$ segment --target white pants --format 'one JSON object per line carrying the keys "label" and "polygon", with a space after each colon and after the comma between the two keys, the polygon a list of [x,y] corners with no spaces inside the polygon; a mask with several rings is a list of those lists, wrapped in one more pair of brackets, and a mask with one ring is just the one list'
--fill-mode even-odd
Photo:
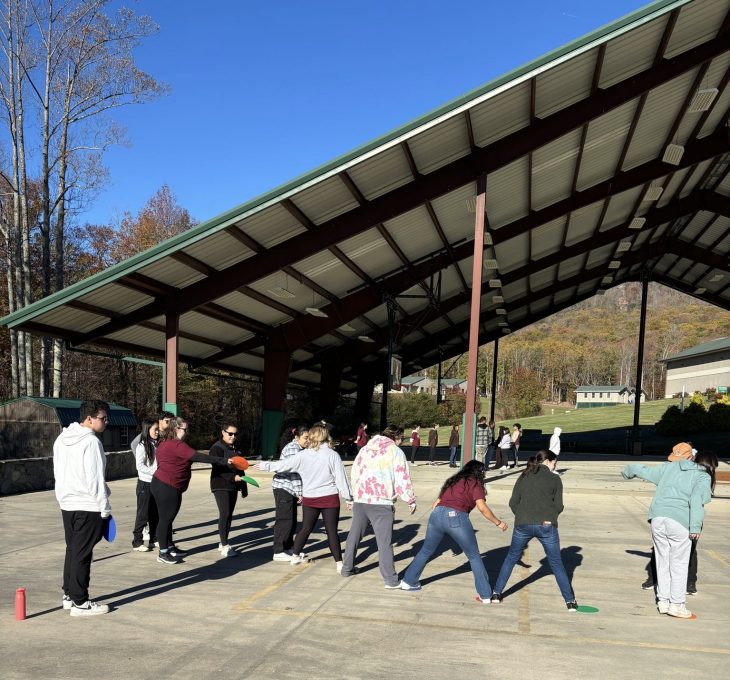
{"label": "white pants", "polygon": [[488,446],[476,445],[475,448],[475,460],[481,463],[484,463],[484,457]]}
{"label": "white pants", "polygon": [[673,519],[665,517],[656,517],[651,520],[651,528],[656,557],[657,579],[657,600],[680,604],[685,602],[689,559],[691,548],[691,542],[688,529]]}

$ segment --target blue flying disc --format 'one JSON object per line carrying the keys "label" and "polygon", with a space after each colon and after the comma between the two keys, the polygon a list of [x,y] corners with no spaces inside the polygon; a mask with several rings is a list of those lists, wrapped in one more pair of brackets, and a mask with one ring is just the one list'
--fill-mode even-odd
{"label": "blue flying disc", "polygon": [[116,523],[112,515],[104,520],[104,526],[102,535],[105,540],[111,543],[115,540],[116,534]]}

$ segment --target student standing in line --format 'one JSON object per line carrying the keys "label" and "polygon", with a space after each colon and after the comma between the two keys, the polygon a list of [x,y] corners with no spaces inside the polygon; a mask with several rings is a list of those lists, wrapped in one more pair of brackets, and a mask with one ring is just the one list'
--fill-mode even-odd
{"label": "student standing in line", "polygon": [[521,438],[522,434],[521,426],[518,422],[513,425],[513,430],[511,435],[512,449],[514,457],[514,463],[513,467],[516,468],[519,464],[519,459],[518,455],[519,451]]}
{"label": "student standing in line", "polygon": [[345,500],[348,510],[352,509],[352,496],[342,460],[338,454],[330,447],[331,441],[328,429],[319,423],[310,428],[308,448],[293,457],[273,462],[269,461],[259,461],[256,466],[258,470],[278,472],[298,472],[302,479],[302,498],[303,514],[302,525],[296,535],[290,564],[295,565],[308,560],[302,551],[321,513],[323,517],[328,541],[338,574],[342,568],[342,554],[337,528],[340,512],[340,502],[338,494]]}
{"label": "student standing in line", "polygon": [[[368,440],[368,436],[367,431],[368,426],[366,422],[361,422],[361,423],[357,431],[355,443],[358,451],[366,444]],[[325,421],[321,421],[321,424],[326,425]]]}
{"label": "student standing in line", "polygon": [[485,465],[485,469],[489,469],[493,457],[496,459],[497,441],[495,435],[495,424],[493,420],[490,420],[488,424],[488,436],[489,442],[487,446]]}
{"label": "student standing in line", "polygon": [[416,424],[411,433],[411,457],[410,461],[412,465],[415,465],[415,459],[418,451],[420,447],[420,424]]}
{"label": "student standing in line", "polygon": [[630,479],[636,477],[655,484],[657,488],[649,509],[648,517],[650,521],[656,559],[657,581],[657,608],[660,613],[679,618],[691,618],[693,613],[686,608],[686,592],[691,541],[699,539],[704,519],[704,505],[711,501],[718,458],[709,453],[698,453],[694,461],[683,458],[657,466],[650,467],[639,464],[627,465],[622,472],[623,478]]}
{"label": "student standing in line", "polygon": [[429,453],[429,465],[435,465],[436,448],[438,444],[438,431],[439,425],[435,424],[429,431],[428,437]]}
{"label": "student standing in line", "polygon": [[172,537],[172,525],[180,509],[183,492],[187,490],[191,477],[192,462],[201,462],[229,469],[236,468],[236,459],[232,458],[225,459],[197,452],[183,441],[187,435],[189,425],[185,419],[178,417],[173,419],[157,449],[156,456],[157,468],[152,478],[151,490],[157,505],[159,517],[157,536],[160,548],[157,561],[166,564],[178,564],[187,553],[173,544]]}
{"label": "student standing in line", "polygon": [[526,546],[532,538],[537,538],[543,548],[569,612],[578,611],[575,596],[561,557],[558,529],[558,517],[564,509],[562,498],[563,487],[560,477],[552,474],[558,459],[553,452],[543,450],[528,460],[527,466],[515,483],[509,504],[515,516],[515,524],[510,548],[498,575],[491,601],[495,604],[501,604],[503,599],[502,592],[508,581],[515,565],[521,557]]}
{"label": "student standing in line", "polygon": [[484,465],[473,459],[445,482],[433,507],[429,520],[423,545],[418,553],[404,573],[400,586],[402,590],[417,590],[421,588],[419,581],[424,568],[439,547],[446,534],[455,541],[469,561],[474,578],[478,601],[489,604],[492,593],[488,575],[481,556],[474,529],[468,514],[476,507],[484,517],[502,531],[506,531],[509,525],[495,516],[485,502]]}
{"label": "student standing in line", "polygon": [[[244,499],[248,494],[248,487],[236,470],[225,469],[220,466],[212,466],[210,474],[210,487],[215,499],[219,514],[218,524],[219,538],[218,550],[222,557],[233,557],[237,555],[237,551],[228,541],[233,515],[239,491]],[[209,455],[226,460],[232,457],[242,455],[235,444],[238,436],[238,426],[230,420],[223,423],[219,440],[215,442],[209,451]]]}
{"label": "student standing in line", "polygon": [[416,500],[412,486],[405,454],[400,448],[404,431],[401,427],[391,424],[381,434],[374,437],[360,451],[353,464],[351,475],[351,483],[354,500],[351,528],[348,535],[341,573],[344,578],[354,574],[354,564],[357,550],[370,524],[375,534],[380,572],[386,589],[399,589],[398,577],[395,570],[392,542],[392,533],[394,521],[395,503],[399,497],[408,505],[411,515],[416,511]]}
{"label": "student standing in line", "polygon": [[105,482],[105,452],[98,436],[104,432],[107,424],[108,403],[98,400],[81,402],[78,421],[63,429],[53,445],[53,469],[55,481],[55,494],[60,506],[64,529],[66,548],[63,572],[63,592],[62,605],[73,617],[106,614],[109,610],[109,606],[92,601],[89,597],[90,571],[94,546],[101,540],[105,521],[112,514],[109,499],[110,492]]}
{"label": "student standing in line", "polygon": [[[302,479],[298,472],[277,472],[272,479],[272,487],[275,503],[275,522],[273,530],[273,561],[280,561],[291,562],[292,550],[297,521],[297,506],[302,494]],[[285,460],[297,455],[309,445],[309,426],[301,424],[285,430],[280,443],[282,447],[279,460]]]}
{"label": "student standing in line", "polygon": [[499,430],[497,453],[495,464],[495,469],[506,470],[509,454],[512,448],[512,442],[508,428],[502,425]]}
{"label": "student standing in line", "polygon": [[[156,540],[158,517],[157,507],[151,492],[151,483],[152,477],[157,467],[156,458],[156,450],[159,439],[159,429],[158,420],[144,420],[139,443],[134,450],[138,475],[138,479],[136,491],[137,505],[136,517],[133,532],[132,549],[139,552],[147,552],[152,550]],[[144,544],[144,530],[146,525],[148,527],[149,537],[149,545]]]}
{"label": "student standing in line", "polygon": [[[487,424],[486,417],[482,416],[479,420],[476,430],[475,439],[475,460],[485,463],[485,457],[487,449],[491,442],[490,439],[490,430]],[[486,463],[484,467],[488,467]]]}
{"label": "student standing in line", "polygon": [[550,439],[548,449],[552,452],[557,456],[559,456],[561,452],[561,443],[560,436],[563,430],[559,427],[555,427]]}
{"label": "student standing in line", "polygon": [[457,450],[459,446],[459,425],[455,423],[452,427],[449,438],[449,448],[450,450],[449,467],[454,468],[458,467],[456,460]]}

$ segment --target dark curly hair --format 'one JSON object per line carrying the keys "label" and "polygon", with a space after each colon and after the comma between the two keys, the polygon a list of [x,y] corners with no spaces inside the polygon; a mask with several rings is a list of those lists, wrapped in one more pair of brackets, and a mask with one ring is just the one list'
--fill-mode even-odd
{"label": "dark curly hair", "polygon": [[484,482],[485,468],[484,464],[476,460],[470,460],[465,466],[452,476],[445,481],[440,491],[439,496],[441,496],[451,487],[461,480],[473,480],[483,486]]}

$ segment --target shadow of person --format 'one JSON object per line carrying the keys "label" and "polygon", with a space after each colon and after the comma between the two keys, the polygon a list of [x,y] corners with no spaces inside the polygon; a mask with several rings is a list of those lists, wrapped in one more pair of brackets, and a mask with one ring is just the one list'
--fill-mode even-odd
{"label": "shadow of person", "polygon": [[650,559],[652,555],[652,550],[646,551],[637,550],[631,549],[627,549],[625,552],[628,554],[646,558],[646,559]]}
{"label": "shadow of person", "polygon": [[[508,546],[502,546],[481,554],[481,556],[486,568],[490,579],[490,583],[494,583],[500,567],[506,556],[508,551]],[[455,556],[462,558],[457,566],[449,570],[436,573],[420,579],[421,585],[426,585],[458,574],[471,573],[471,567],[469,561],[463,556],[463,552]],[[436,557],[444,552],[444,545],[452,540],[445,536],[436,554],[430,559],[425,568],[424,572],[428,571],[428,566]]]}

